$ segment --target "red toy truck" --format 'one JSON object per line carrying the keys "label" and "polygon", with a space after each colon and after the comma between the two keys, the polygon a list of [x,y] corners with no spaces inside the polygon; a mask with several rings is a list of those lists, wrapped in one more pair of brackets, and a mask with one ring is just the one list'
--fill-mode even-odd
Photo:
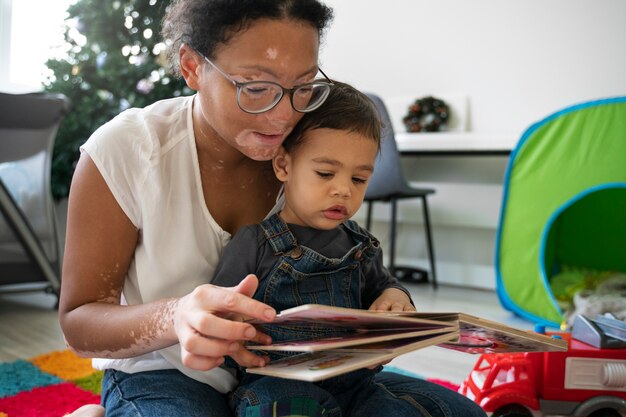
{"label": "red toy truck", "polygon": [[549,352],[486,354],[481,355],[474,368],[458,390],[477,403],[487,412],[491,412],[493,417],[528,417],[551,416],[600,417],[626,417],[626,349],[599,349],[570,338],[568,352]]}

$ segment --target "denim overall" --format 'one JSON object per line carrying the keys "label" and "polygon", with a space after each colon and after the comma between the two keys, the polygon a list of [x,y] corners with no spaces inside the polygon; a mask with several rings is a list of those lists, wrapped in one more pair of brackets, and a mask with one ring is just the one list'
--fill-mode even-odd
{"label": "denim overall", "polygon": [[[484,412],[473,402],[444,387],[424,381],[388,372],[380,372],[382,365],[375,369],[362,369],[314,383],[255,375],[244,373],[240,385],[232,394],[230,401],[237,417],[267,417],[279,415],[372,417],[395,415],[411,417],[468,417],[485,416]],[[362,308],[361,298],[360,265],[375,256],[380,242],[360,230],[355,222],[349,221],[340,226],[346,229],[356,244],[340,259],[327,258],[309,248],[299,245],[288,227],[278,216],[274,215],[262,223],[261,227],[278,259],[272,271],[265,277],[260,277],[260,286],[253,298],[271,305],[278,311],[304,304],[313,303],[352,308]],[[320,327],[312,331],[295,327],[288,328],[275,326],[266,326],[264,330],[276,341],[330,335],[334,331]],[[272,353],[272,360],[280,357]]]}
{"label": "denim overall", "polygon": [[[275,265],[267,276],[260,277],[260,282],[254,298],[274,307],[277,312],[290,308],[306,304],[320,304],[332,306],[352,308],[363,308],[361,297],[361,263],[373,260],[379,248],[379,242],[373,237],[361,231],[355,222],[347,221],[338,227],[344,227],[354,242],[354,246],[341,258],[328,258],[308,247],[299,245],[288,226],[275,214],[261,223],[260,226],[276,257]],[[273,342],[303,339],[316,339],[346,334],[347,330],[324,327],[274,326],[263,326],[262,331],[272,337]],[[350,387],[354,385],[354,379],[363,380],[373,376],[374,370],[361,370],[316,383],[327,388],[331,386],[341,386]],[[263,377],[247,373],[242,375],[241,384],[246,385]],[[267,353],[273,361],[296,353],[273,351]]]}
{"label": "denim overall", "polygon": [[[348,221],[342,225],[354,241],[354,246],[341,258],[328,258],[307,247],[299,245],[289,228],[276,214],[263,221],[260,225],[277,259],[274,267],[266,277],[260,277],[260,284],[254,298],[274,307],[278,311],[306,304],[320,304],[351,308],[362,308],[360,268],[362,262],[367,262],[374,258],[379,247],[379,242],[371,236],[360,232],[356,222]],[[339,330],[322,327],[311,329],[294,326],[265,326],[264,331],[271,336],[274,342],[289,340],[335,336]],[[276,352],[269,356],[275,359],[289,355],[283,352]]]}
{"label": "denim overall", "polygon": [[371,260],[380,246],[376,239],[360,232],[355,222],[347,221],[342,225],[356,244],[341,258],[328,258],[307,247],[299,245],[289,228],[276,214],[264,221],[260,225],[277,259],[275,266],[267,277],[262,277],[255,298],[274,307],[278,311],[306,304],[321,304],[333,306],[353,308],[362,308],[361,295],[360,268],[362,262]]}

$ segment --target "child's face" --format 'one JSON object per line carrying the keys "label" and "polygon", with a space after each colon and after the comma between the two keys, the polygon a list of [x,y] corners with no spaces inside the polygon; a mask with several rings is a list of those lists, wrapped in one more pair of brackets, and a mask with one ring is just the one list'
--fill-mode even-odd
{"label": "child's face", "polygon": [[274,159],[274,168],[277,176],[285,185],[286,203],[280,217],[286,222],[326,230],[334,228],[353,216],[362,204],[369,179],[372,175],[378,148],[376,143],[372,138],[353,132],[321,128],[305,132],[304,141],[289,155],[282,148]]}

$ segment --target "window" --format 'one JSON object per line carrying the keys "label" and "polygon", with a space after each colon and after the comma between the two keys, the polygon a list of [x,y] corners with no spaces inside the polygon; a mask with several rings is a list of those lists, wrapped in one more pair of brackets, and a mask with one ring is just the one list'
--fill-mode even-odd
{"label": "window", "polygon": [[40,90],[46,69],[45,64],[46,60],[56,54],[60,53],[59,47],[63,42],[63,28],[68,6],[77,0],[0,0],[0,34],[2,38],[0,44],[0,89],[4,91],[21,92]]}

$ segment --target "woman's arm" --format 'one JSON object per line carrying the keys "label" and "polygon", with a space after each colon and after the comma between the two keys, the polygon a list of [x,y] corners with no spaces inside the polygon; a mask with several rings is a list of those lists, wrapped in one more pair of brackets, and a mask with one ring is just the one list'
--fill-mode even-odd
{"label": "woman's arm", "polygon": [[180,298],[170,298],[140,305],[120,306],[120,299],[125,277],[134,255],[139,233],[118,204],[91,158],[83,152],[76,169],[69,198],[67,231],[59,312],[61,326],[69,346],[79,354],[90,357],[125,358],[139,355],[179,343],[181,347],[183,364],[193,369],[208,370],[222,363],[224,355],[239,355],[238,361],[249,362],[249,366],[259,365],[260,358],[241,348],[237,340],[250,340],[256,338],[256,331],[251,325],[226,319],[231,312],[269,321],[275,316],[275,310],[248,297],[256,290],[257,278],[249,277],[233,288],[220,288],[208,284],[197,287],[192,293]]}

